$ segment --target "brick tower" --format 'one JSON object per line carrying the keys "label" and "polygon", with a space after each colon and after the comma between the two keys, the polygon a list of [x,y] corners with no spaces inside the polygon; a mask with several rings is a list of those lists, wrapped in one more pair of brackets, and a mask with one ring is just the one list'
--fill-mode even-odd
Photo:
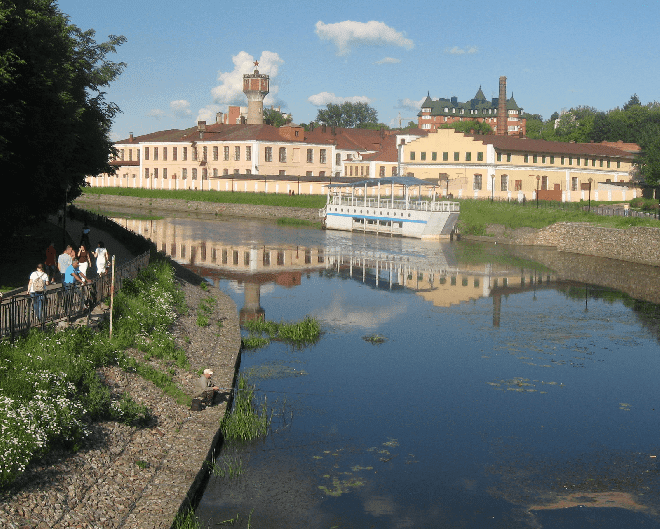
{"label": "brick tower", "polygon": [[506,95],[506,77],[502,75],[499,79],[499,88],[498,111],[497,118],[496,135],[508,135],[508,119]]}
{"label": "brick tower", "polygon": [[255,69],[252,74],[244,74],[243,86],[243,90],[248,100],[248,109],[247,124],[263,124],[263,101],[265,97],[269,92],[269,76],[264,74],[260,74],[256,68],[258,65],[258,61],[254,61]]}

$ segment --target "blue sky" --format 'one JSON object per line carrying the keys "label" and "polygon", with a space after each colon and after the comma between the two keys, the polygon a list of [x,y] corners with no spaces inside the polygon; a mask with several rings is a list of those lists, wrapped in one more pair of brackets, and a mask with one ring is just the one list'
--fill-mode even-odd
{"label": "blue sky", "polygon": [[234,2],[203,0],[191,3],[168,0],[60,0],[59,7],[80,29],[95,29],[97,43],[111,34],[125,36],[127,41],[111,59],[128,63],[124,73],[108,89],[106,98],[122,108],[111,133],[114,140],[165,129],[190,127],[199,119],[214,120],[215,113],[233,105],[247,106],[241,87],[242,74],[251,72],[253,60],[260,60],[259,71],[271,75],[271,92],[265,102],[292,113],[295,123],[308,123],[330,102],[366,101],[378,111],[379,120],[391,126],[415,120],[421,102],[429,92],[432,98],[457,96],[459,101],[472,99],[481,85],[486,98],[497,97],[499,76],[507,76],[507,91],[526,112],[541,114],[546,120],[553,112],[585,104],[604,111],[624,104],[635,92],[643,103],[660,100],[660,2],[632,0],[526,1],[511,0],[499,3],[482,0],[463,2],[324,1]]}

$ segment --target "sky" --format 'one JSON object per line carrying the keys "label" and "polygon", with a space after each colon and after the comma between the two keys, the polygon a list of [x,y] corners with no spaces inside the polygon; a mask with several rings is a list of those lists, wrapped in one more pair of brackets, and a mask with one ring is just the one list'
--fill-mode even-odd
{"label": "sky", "polygon": [[643,104],[660,100],[660,3],[656,0],[558,0],[460,1],[317,1],[231,2],[220,0],[199,0],[193,3],[168,0],[59,0],[59,8],[78,28],[96,30],[96,42],[104,42],[109,35],[123,35],[127,40],[109,60],[127,63],[122,75],[106,89],[106,99],[117,104],[122,112],[116,117],[111,134],[113,141],[161,130],[191,128],[198,120],[215,121],[215,114],[231,105],[248,106],[242,90],[242,74],[253,72],[256,59],[260,73],[270,75],[270,92],[264,103],[292,114],[294,123],[310,123],[328,103],[365,102],[377,110],[379,121],[393,127],[415,121],[423,99],[456,96],[461,103],[472,99],[481,87],[486,98],[498,97],[499,76],[507,77],[507,97],[513,96],[523,111],[548,119],[553,112],[585,105],[604,111],[623,106],[636,93]]}

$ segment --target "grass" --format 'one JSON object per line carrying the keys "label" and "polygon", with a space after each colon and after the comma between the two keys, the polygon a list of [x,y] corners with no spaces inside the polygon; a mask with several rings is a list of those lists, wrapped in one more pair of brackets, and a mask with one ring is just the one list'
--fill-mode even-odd
{"label": "grass", "polygon": [[308,208],[322,208],[326,203],[326,195],[300,195],[290,196],[286,194],[215,191],[202,192],[194,190],[158,190],[123,188],[94,188],[94,190],[84,189],[84,196],[92,198],[96,195],[132,196],[147,199],[176,199],[190,201],[199,201],[215,203],[225,203],[276,206]]}
{"label": "grass", "polygon": [[[213,314],[215,309],[216,301],[213,296],[209,296],[200,300],[200,302],[197,311],[197,325],[200,327],[207,327],[210,323],[210,318]],[[204,287],[203,290],[207,290]]]}
{"label": "grass", "polygon": [[[600,226],[623,229],[635,226],[641,226],[660,227],[660,223],[654,219],[646,219],[631,217],[612,217],[600,215],[582,210],[586,203],[572,203],[540,202],[538,209],[535,202],[529,201],[524,205],[514,202],[478,200],[474,199],[461,199],[460,204],[461,211],[458,224],[461,234],[480,235],[487,235],[486,230],[488,225],[495,224],[500,224],[511,230],[524,227],[540,229],[558,222],[585,222]],[[595,207],[599,204],[606,204],[592,201],[591,206]]]}
{"label": "grass", "polygon": [[303,219],[299,219],[286,217],[281,217],[277,219],[277,226],[303,227],[319,229],[322,229],[322,222],[311,221]]}
{"label": "grass", "polygon": [[278,323],[263,319],[248,320],[243,326],[249,333],[248,338],[243,338],[242,343],[243,347],[251,349],[267,345],[272,340],[282,341],[296,346],[301,347],[315,343],[319,339],[321,332],[319,321],[308,316],[299,322],[289,323],[284,322]]}
{"label": "grass", "polygon": [[225,439],[229,440],[245,442],[251,441],[266,436],[270,423],[265,398],[261,407],[256,403],[255,390],[254,386],[250,385],[244,376],[240,376],[238,380],[234,401],[232,409],[220,422],[220,428]]}
{"label": "grass", "polygon": [[[89,434],[91,423],[102,420],[113,420],[136,426],[150,425],[153,419],[148,408],[135,402],[128,394],[114,395],[98,376],[97,371],[104,366],[115,365],[151,381],[182,404],[189,406],[191,398],[173,382],[172,375],[177,369],[190,369],[184,352],[177,348],[169,329],[177,314],[176,310],[183,305],[183,296],[176,284],[171,266],[164,260],[153,263],[133,280],[127,281],[115,297],[114,334],[110,339],[107,327],[95,332],[83,327],[57,332],[52,328],[44,332],[34,330],[14,342],[0,341],[0,486],[8,484],[34,460],[57,446],[78,450]],[[131,348],[143,351],[146,362],[140,362],[126,352]]]}

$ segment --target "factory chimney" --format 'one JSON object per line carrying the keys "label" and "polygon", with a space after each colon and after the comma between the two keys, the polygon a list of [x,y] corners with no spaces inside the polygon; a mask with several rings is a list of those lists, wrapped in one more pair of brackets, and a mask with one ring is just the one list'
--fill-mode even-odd
{"label": "factory chimney", "polygon": [[508,131],[508,117],[507,113],[506,90],[506,77],[502,76],[499,79],[499,89],[498,110],[496,134],[499,135],[507,135]]}

